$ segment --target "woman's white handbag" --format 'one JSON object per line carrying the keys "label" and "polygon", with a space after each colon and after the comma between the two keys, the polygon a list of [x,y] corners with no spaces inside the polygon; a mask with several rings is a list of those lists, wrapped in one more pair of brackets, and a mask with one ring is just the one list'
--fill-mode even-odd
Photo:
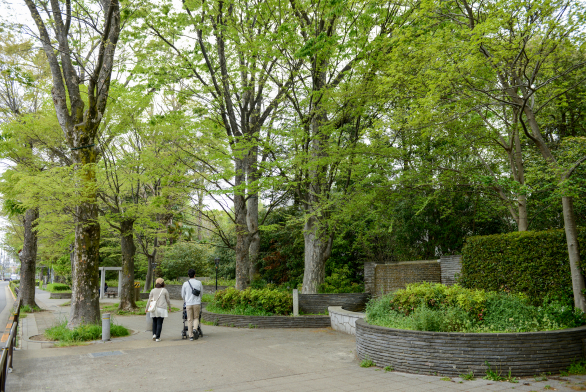
{"label": "woman's white handbag", "polygon": [[159,295],[155,301],[155,299],[151,299],[148,306],[147,312],[151,312],[155,311],[156,307],[156,304],[162,293],[162,288],[159,294]]}

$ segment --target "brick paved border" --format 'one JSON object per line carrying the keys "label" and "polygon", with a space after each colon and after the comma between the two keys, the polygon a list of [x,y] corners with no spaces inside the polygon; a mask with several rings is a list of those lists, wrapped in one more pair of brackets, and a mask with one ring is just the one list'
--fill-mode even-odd
{"label": "brick paved border", "polygon": [[212,313],[204,309],[202,312],[202,320],[209,322],[218,323],[216,325],[251,328],[249,327],[260,328],[321,328],[330,327],[330,316],[300,316],[296,317],[288,316],[248,316],[220,314]]}
{"label": "brick paved border", "polygon": [[586,326],[564,330],[523,333],[451,333],[401,330],[369,325],[363,320],[356,320],[356,345],[359,358],[364,360],[367,355],[377,366],[392,366],[395,370],[404,372],[455,376],[473,371],[478,376],[486,374],[485,360],[489,363],[492,369],[507,375],[510,369],[513,376],[531,376],[545,372],[558,373],[585,355],[586,335]]}

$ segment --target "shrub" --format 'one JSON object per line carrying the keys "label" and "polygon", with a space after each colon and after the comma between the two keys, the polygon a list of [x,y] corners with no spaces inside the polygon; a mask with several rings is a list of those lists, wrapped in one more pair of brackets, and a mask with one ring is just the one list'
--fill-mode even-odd
{"label": "shrub", "polygon": [[[533,304],[540,304],[545,300],[569,301],[573,298],[570,267],[564,229],[534,232],[520,232],[468,238],[462,250],[462,269],[459,281],[464,287],[472,287],[492,291],[503,291],[515,293],[524,293],[531,299]],[[586,265],[586,229],[580,228],[578,238],[581,250],[582,270]]]}
{"label": "shrub", "polygon": [[261,310],[266,313],[286,315],[291,313],[292,309],[292,294],[270,288],[258,289],[247,288],[246,290],[240,291],[233,288],[228,288],[215,293],[214,300],[214,305],[225,310],[231,310],[237,308],[251,308]]}
{"label": "shrub", "polygon": [[364,285],[359,284],[352,282],[350,276],[351,274],[348,266],[344,266],[344,267],[333,273],[329,276],[325,278],[325,282],[319,286],[318,291],[320,293],[360,293],[364,291]]}
{"label": "shrub", "polygon": [[46,290],[50,292],[60,292],[69,291],[71,290],[69,286],[65,284],[59,283],[53,283],[51,284],[47,284],[46,286]]}

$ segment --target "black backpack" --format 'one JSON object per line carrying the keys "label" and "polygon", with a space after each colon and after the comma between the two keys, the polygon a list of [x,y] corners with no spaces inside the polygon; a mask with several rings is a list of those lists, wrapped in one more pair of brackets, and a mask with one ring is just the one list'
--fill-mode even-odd
{"label": "black backpack", "polygon": [[201,292],[200,290],[192,287],[190,282],[189,281],[188,279],[188,284],[189,284],[192,290],[192,294],[197,297],[199,297]]}

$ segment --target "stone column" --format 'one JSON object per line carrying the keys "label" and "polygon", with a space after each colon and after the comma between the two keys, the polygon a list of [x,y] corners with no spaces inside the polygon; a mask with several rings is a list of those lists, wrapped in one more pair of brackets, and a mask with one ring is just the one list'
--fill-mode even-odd
{"label": "stone column", "polygon": [[298,289],[293,289],[293,316],[299,316],[299,294]]}
{"label": "stone column", "polygon": [[119,270],[118,288],[118,298],[120,298],[121,292],[121,288],[122,274],[122,270]]}
{"label": "stone column", "polygon": [[103,268],[99,268],[100,274],[100,299],[103,299],[105,294],[104,292],[105,280],[105,271]]}

